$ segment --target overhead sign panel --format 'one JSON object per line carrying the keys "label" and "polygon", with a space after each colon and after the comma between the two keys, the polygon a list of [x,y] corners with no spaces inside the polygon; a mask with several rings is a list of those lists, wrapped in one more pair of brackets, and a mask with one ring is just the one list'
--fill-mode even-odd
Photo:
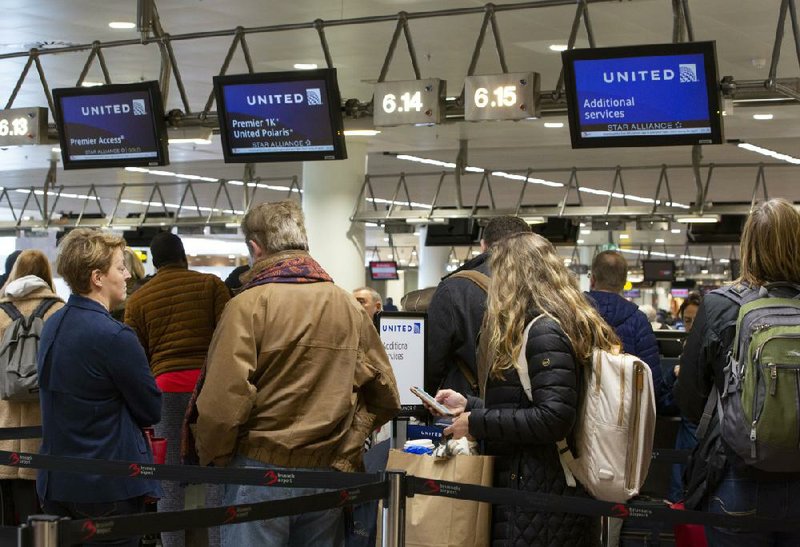
{"label": "overhead sign panel", "polygon": [[563,53],[570,125],[573,147],[633,146],[713,144],[722,142],[722,126],[714,41],[685,43],[571,50]]}
{"label": "overhead sign panel", "polygon": [[465,120],[470,121],[497,120],[517,120],[535,117],[539,117],[538,101],[540,82],[539,74],[532,72],[471,76],[465,79]]}
{"label": "overhead sign panel", "polygon": [[0,110],[0,146],[10,146],[47,143],[47,132],[48,112],[46,108],[38,107],[22,108]]}
{"label": "overhead sign panel", "polygon": [[341,104],[335,68],[307,71],[279,72],[214,77],[223,152],[226,162],[300,161],[342,159],[347,157],[343,134]]}
{"label": "overhead sign panel", "polygon": [[167,134],[163,106],[157,81],[89,87],[53,89],[56,120],[59,132],[64,169],[121,167],[141,165],[150,166],[168,164]]}
{"label": "overhead sign panel", "polygon": [[385,82],[376,84],[374,90],[374,104],[373,121],[375,126],[391,126],[413,124],[437,124],[442,122],[444,111],[444,102],[446,90],[446,81],[434,78],[432,79]]}

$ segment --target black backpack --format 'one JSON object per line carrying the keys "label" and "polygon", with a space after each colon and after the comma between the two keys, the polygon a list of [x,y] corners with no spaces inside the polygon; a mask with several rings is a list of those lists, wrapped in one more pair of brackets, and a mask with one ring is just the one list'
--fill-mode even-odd
{"label": "black backpack", "polygon": [[7,327],[0,343],[0,399],[15,402],[37,402],[39,389],[37,367],[37,356],[40,337],[44,321],[44,315],[58,299],[49,298],[42,301],[28,318],[24,317],[16,307],[10,302],[0,303],[0,308],[12,319],[12,323]]}

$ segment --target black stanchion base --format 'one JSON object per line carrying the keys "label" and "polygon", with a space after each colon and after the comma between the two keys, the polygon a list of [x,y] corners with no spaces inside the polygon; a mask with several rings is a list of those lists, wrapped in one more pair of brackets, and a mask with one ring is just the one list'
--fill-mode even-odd
{"label": "black stanchion base", "polygon": [[[153,533],[151,534],[147,534],[142,537],[140,543],[140,547],[156,547],[161,546],[161,541],[159,533]],[[157,513],[157,503],[149,503],[145,505],[145,513]]]}

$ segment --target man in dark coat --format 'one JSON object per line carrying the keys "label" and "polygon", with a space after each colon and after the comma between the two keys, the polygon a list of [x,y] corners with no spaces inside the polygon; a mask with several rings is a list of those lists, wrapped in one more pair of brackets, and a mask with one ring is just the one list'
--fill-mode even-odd
{"label": "man in dark coat", "polygon": [[659,414],[675,414],[675,408],[670,391],[663,381],[657,342],[651,325],[644,313],[639,310],[637,305],[620,296],[627,279],[627,262],[621,254],[615,251],[605,251],[598,254],[593,261],[591,271],[591,290],[588,294],[594,306],[623,342],[625,352],[636,356],[650,366],[656,397],[657,410]]}
{"label": "man in dark coat", "polygon": [[[492,219],[484,229],[480,244],[482,252],[440,282],[428,308],[428,366],[425,372],[425,390],[432,394],[441,388],[449,388],[466,395],[478,395],[471,385],[477,375],[476,353],[478,336],[486,307],[486,292],[470,279],[452,276],[458,271],[475,270],[486,275],[490,275],[488,263],[491,245],[512,234],[531,231],[529,225],[519,217],[504,216]],[[469,381],[459,367],[459,360],[462,366],[471,372],[473,380]]]}

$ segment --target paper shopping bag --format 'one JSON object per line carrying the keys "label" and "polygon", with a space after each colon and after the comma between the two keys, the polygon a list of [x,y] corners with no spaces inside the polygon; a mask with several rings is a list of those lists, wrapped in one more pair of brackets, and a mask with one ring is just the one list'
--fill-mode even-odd
{"label": "paper shopping bag", "polygon": [[[406,500],[406,518],[405,543],[407,547],[485,547],[491,544],[491,504],[418,494]],[[391,450],[388,457],[387,470],[405,470],[407,474],[419,477],[461,483],[488,486],[492,486],[493,459],[489,456],[474,456],[460,455],[445,459],[405,453],[399,450]]]}

